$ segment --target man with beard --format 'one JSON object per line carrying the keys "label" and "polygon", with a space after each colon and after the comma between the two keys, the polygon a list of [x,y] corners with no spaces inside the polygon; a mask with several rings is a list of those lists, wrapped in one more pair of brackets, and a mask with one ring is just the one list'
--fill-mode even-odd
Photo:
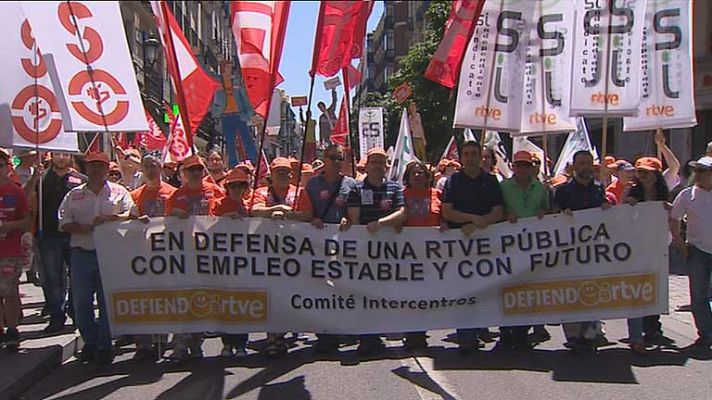
{"label": "man with beard", "polygon": [[226,174],[225,173],[225,166],[224,161],[222,155],[219,150],[213,149],[208,153],[207,164],[207,168],[209,175],[203,179],[209,182],[215,184],[222,187]]}
{"label": "man with beard", "polygon": [[[70,263],[71,250],[70,245],[70,234],[59,231],[57,215],[61,202],[69,191],[86,182],[86,177],[72,168],[72,157],[69,153],[51,152],[51,166],[45,175],[42,182],[42,191],[40,200],[42,205],[41,212],[42,225],[38,233],[40,255],[43,281],[42,285],[47,311],[50,317],[50,322],[44,330],[47,333],[55,333],[62,330],[66,321],[65,310],[66,306],[68,270]],[[69,300],[71,309],[71,294]]]}
{"label": "man with beard", "polygon": [[[598,208],[605,210],[610,208],[611,204],[607,199],[604,187],[594,179],[594,168],[593,157],[590,152],[583,150],[575,153],[573,157],[574,174],[572,179],[558,188],[554,198],[554,207],[556,211],[561,211],[567,215],[572,215],[573,211]],[[575,352],[595,352],[599,342],[605,341],[602,332],[600,320],[577,323],[566,323],[562,325],[567,341],[566,345]]]}

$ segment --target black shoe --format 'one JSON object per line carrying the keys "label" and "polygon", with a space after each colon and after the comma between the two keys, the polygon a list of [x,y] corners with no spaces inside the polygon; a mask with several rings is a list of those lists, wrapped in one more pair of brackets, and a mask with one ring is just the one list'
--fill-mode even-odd
{"label": "black shoe", "polygon": [[321,339],[317,341],[315,347],[315,351],[320,354],[329,354],[334,353],[338,351],[339,347],[338,343],[332,340],[327,340]]}
{"label": "black shoe", "polygon": [[65,325],[65,321],[60,322],[58,321],[50,321],[50,322],[43,330],[44,334],[45,333],[51,334],[58,333],[64,330]]}
{"label": "black shoe", "polygon": [[19,348],[19,333],[16,328],[12,328],[8,327],[4,337],[4,341],[6,349],[11,352],[16,352]]}
{"label": "black shoe", "polygon": [[133,361],[140,362],[147,361],[156,362],[158,359],[157,351],[155,349],[147,348],[143,348],[137,350],[133,357]]}
{"label": "black shoe", "polygon": [[120,335],[122,336],[117,337],[114,344],[115,347],[118,348],[128,345],[133,344],[134,340],[133,335]]}
{"label": "black shoe", "polygon": [[404,343],[404,347],[406,351],[417,351],[427,349],[428,346],[427,339],[423,336],[412,337],[406,336]]}
{"label": "black shoe", "polygon": [[77,358],[80,362],[84,364],[88,364],[93,363],[96,357],[96,351],[92,349],[85,347],[78,353]]}
{"label": "black shoe", "polygon": [[461,342],[459,345],[458,350],[460,354],[467,354],[479,351],[480,347],[479,340],[474,340],[476,341],[471,341]]}
{"label": "black shoe", "polygon": [[693,344],[694,347],[708,349],[712,348],[712,338],[709,338],[699,337]]}
{"label": "black shoe", "polygon": [[384,350],[386,346],[380,338],[369,338],[360,340],[359,345],[357,349],[358,354],[363,355],[367,355],[379,352]]}
{"label": "black shoe", "polygon": [[109,365],[113,362],[114,358],[114,354],[112,348],[105,348],[107,349],[102,349],[97,352],[94,361],[96,365],[103,366]]}
{"label": "black shoe", "polygon": [[478,336],[483,342],[488,343],[495,342],[496,338],[500,336],[498,333],[491,331],[487,328],[479,330],[478,330],[477,334]]}
{"label": "black shoe", "polygon": [[663,346],[675,344],[675,340],[665,336],[662,332],[656,332],[651,334],[644,336],[644,340],[645,344],[658,345]]}

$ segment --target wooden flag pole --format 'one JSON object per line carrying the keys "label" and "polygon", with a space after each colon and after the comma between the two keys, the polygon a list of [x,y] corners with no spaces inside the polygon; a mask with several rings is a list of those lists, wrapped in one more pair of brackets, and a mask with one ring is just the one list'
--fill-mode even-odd
{"label": "wooden flag pole", "polygon": [[600,163],[600,174],[599,178],[604,185],[607,183],[604,181],[606,165],[604,165],[607,152],[608,120],[609,84],[610,78],[611,48],[612,34],[610,29],[612,22],[612,13],[609,11],[608,20],[608,24],[606,29],[607,39],[605,70],[604,95],[604,111],[603,118],[601,152],[599,163]]}

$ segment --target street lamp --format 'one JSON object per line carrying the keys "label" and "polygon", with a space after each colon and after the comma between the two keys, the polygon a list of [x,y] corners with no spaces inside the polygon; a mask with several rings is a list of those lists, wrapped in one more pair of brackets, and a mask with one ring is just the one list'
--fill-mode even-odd
{"label": "street lamp", "polygon": [[157,51],[160,44],[156,38],[152,35],[143,41],[144,53],[144,62],[148,65],[151,69],[156,60],[157,56]]}

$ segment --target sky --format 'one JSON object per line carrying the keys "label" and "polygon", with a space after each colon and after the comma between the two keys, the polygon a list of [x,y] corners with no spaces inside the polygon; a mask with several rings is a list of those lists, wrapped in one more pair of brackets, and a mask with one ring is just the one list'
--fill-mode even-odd
{"label": "sky", "polygon": [[[277,87],[286,91],[289,96],[307,96],[309,92],[310,77],[308,74],[311,64],[315,32],[319,8],[319,1],[293,1],[291,4],[286,36],[280,66],[280,72],[285,80]],[[312,102],[312,113],[318,118],[318,111],[315,105],[320,101],[324,101],[329,106],[331,99],[330,92],[325,89],[323,85],[324,77],[317,76],[314,88],[314,98]],[[383,1],[377,1],[368,22],[367,32],[372,32],[375,28],[383,11]],[[337,89],[339,101],[337,107],[340,106],[343,90],[343,86]],[[294,112],[299,113],[297,108]]]}

